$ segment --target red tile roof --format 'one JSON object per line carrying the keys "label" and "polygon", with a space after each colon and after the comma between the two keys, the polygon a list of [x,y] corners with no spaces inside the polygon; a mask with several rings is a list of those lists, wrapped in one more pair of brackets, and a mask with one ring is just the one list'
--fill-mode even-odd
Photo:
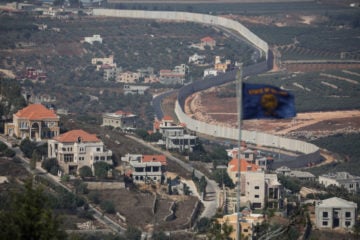
{"label": "red tile roof", "polygon": [[19,118],[25,118],[31,120],[53,119],[59,119],[59,118],[55,113],[53,110],[50,110],[41,104],[32,104],[20,110],[14,115],[18,117]]}
{"label": "red tile roof", "polygon": [[78,141],[80,137],[82,142],[100,142],[100,139],[97,138],[95,134],[90,134],[81,129],[79,130],[72,130],[60,135],[53,138],[53,139],[58,141],[61,142],[74,143]]}
{"label": "red tile roof", "polygon": [[[244,159],[241,159],[240,162],[240,172],[246,172],[250,171],[254,172],[258,170],[259,168],[259,166],[255,164],[249,163]],[[238,170],[238,159],[234,158],[229,162],[229,167],[230,165],[232,166],[230,170],[230,171],[234,172]]]}
{"label": "red tile roof", "polygon": [[162,166],[163,165],[167,165],[166,156],[164,155],[143,155],[142,162],[160,162]]}
{"label": "red tile roof", "polygon": [[200,40],[203,42],[210,42],[214,41],[214,39],[208,36],[203,38]]}
{"label": "red tile roof", "polygon": [[164,116],[162,120],[168,121],[172,121],[174,119],[170,116],[166,115],[167,116]]}

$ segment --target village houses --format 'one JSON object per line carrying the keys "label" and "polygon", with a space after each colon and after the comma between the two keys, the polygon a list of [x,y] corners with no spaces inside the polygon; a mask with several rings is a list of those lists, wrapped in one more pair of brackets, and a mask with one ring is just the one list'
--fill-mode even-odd
{"label": "village houses", "polygon": [[214,49],[214,48],[216,45],[216,40],[211,37],[208,36],[203,38],[200,41],[200,45],[202,49],[205,49],[205,47],[209,47],[210,49]]}
{"label": "village houses", "polygon": [[103,39],[102,39],[100,35],[96,34],[90,37],[86,37],[84,38],[84,42],[86,42],[92,45],[94,42],[98,42],[98,43],[102,44]]}
{"label": "village houses", "polygon": [[138,119],[137,115],[133,114],[132,113],[119,110],[113,113],[104,113],[103,116],[103,121],[102,126],[110,126],[116,128],[118,128],[125,131],[128,130],[133,130],[136,128],[137,120]]}
{"label": "village houses", "polygon": [[358,176],[354,176],[350,174],[347,172],[335,172],[337,173],[332,173],[320,175],[318,179],[319,183],[327,187],[331,185],[332,185],[344,188],[350,192],[356,192],[354,193],[360,192],[360,177]]}
{"label": "village houses", "polygon": [[127,169],[127,174],[132,176],[134,183],[147,183],[151,182],[156,183],[161,183],[162,179],[166,179],[164,175],[166,171],[166,167],[167,163],[165,155],[153,155],[131,154],[127,154],[121,158],[121,161],[127,163],[131,167]]}
{"label": "village houses", "polygon": [[105,148],[104,144],[95,134],[91,134],[86,132],[82,130],[72,130],[60,135],[59,135],[48,141],[48,158],[56,158],[60,166],[65,174],[77,174],[80,168],[84,166],[90,167],[94,171],[94,164],[101,161],[111,165],[113,164],[112,159],[112,151]]}
{"label": "village houses", "polygon": [[166,149],[171,150],[175,150],[182,151],[186,150],[191,152],[197,143],[198,137],[193,135],[187,134],[185,130],[184,125],[179,124],[175,124],[173,119],[169,116],[164,116],[162,120],[154,122],[154,132],[158,132],[162,134],[163,138],[159,140],[158,145],[163,145]]}
{"label": "village houses", "polygon": [[44,139],[48,139],[58,135],[60,131],[59,126],[59,122],[60,118],[54,111],[47,108],[41,104],[31,104],[24,108],[13,114],[13,123],[5,123],[4,130],[5,134],[23,139],[28,138],[35,141],[40,141]]}

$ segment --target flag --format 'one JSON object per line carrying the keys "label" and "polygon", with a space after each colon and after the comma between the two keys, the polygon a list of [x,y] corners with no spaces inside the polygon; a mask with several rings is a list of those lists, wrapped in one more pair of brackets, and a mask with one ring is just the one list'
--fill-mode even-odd
{"label": "flag", "polygon": [[242,119],[267,119],[288,118],[295,117],[296,113],[294,100],[294,96],[290,92],[286,91],[274,86],[261,84],[255,84],[243,83],[242,88]]}

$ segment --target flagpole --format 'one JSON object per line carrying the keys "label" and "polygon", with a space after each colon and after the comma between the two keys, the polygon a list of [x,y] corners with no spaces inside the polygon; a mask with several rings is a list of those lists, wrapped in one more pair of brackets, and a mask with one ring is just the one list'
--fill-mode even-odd
{"label": "flagpole", "polygon": [[240,215],[239,213],[240,205],[240,173],[241,167],[240,169],[241,162],[240,157],[241,159],[241,143],[242,133],[241,135],[242,129],[242,77],[242,64],[241,64],[237,72],[236,77],[236,90],[237,100],[238,122],[238,147],[237,166],[238,164],[237,171],[237,197],[236,218],[236,240],[240,240],[241,233],[239,232],[241,231],[239,219]]}

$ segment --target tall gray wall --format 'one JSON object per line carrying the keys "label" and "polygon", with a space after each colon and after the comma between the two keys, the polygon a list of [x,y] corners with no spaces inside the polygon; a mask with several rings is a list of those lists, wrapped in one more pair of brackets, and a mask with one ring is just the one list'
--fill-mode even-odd
{"label": "tall gray wall", "polygon": [[[265,56],[265,61],[254,65],[244,67],[243,72],[243,76],[258,74],[267,71],[271,61],[271,56],[268,44],[253,33],[239,22],[227,18],[210,15],[184,12],[178,12],[130,10],[100,9],[93,9],[93,15],[100,16],[119,17],[123,18],[152,19],[159,19],[196,22],[201,24],[216,25],[231,29],[237,32],[262,52]],[[193,83],[183,87],[179,92],[175,108],[175,112],[180,121],[186,124],[187,128],[193,131],[206,134],[225,139],[237,140],[239,135],[239,129],[210,124],[193,119],[184,113],[184,105],[187,97],[194,93],[211,87],[220,85],[235,80],[235,72],[230,72],[213,78]],[[242,130],[242,140],[264,146],[279,148],[296,152],[305,153],[296,160],[292,160],[292,163],[286,164],[289,166],[298,167],[302,167],[308,162],[316,162],[320,160],[319,148],[313,144],[294,139],[290,139],[279,136],[258,132]]]}
{"label": "tall gray wall", "polygon": [[266,59],[268,58],[268,54],[269,48],[267,43],[261,39],[240,23],[236,21],[222,17],[204,14],[183,12],[169,11],[154,11],[132,10],[101,9],[93,9],[93,15],[98,16],[120,17],[124,18],[151,19],[162,19],[166,20],[187,21],[199,23],[203,24],[216,25],[220,26],[234,30],[238,32],[246,39],[265,54]]}

